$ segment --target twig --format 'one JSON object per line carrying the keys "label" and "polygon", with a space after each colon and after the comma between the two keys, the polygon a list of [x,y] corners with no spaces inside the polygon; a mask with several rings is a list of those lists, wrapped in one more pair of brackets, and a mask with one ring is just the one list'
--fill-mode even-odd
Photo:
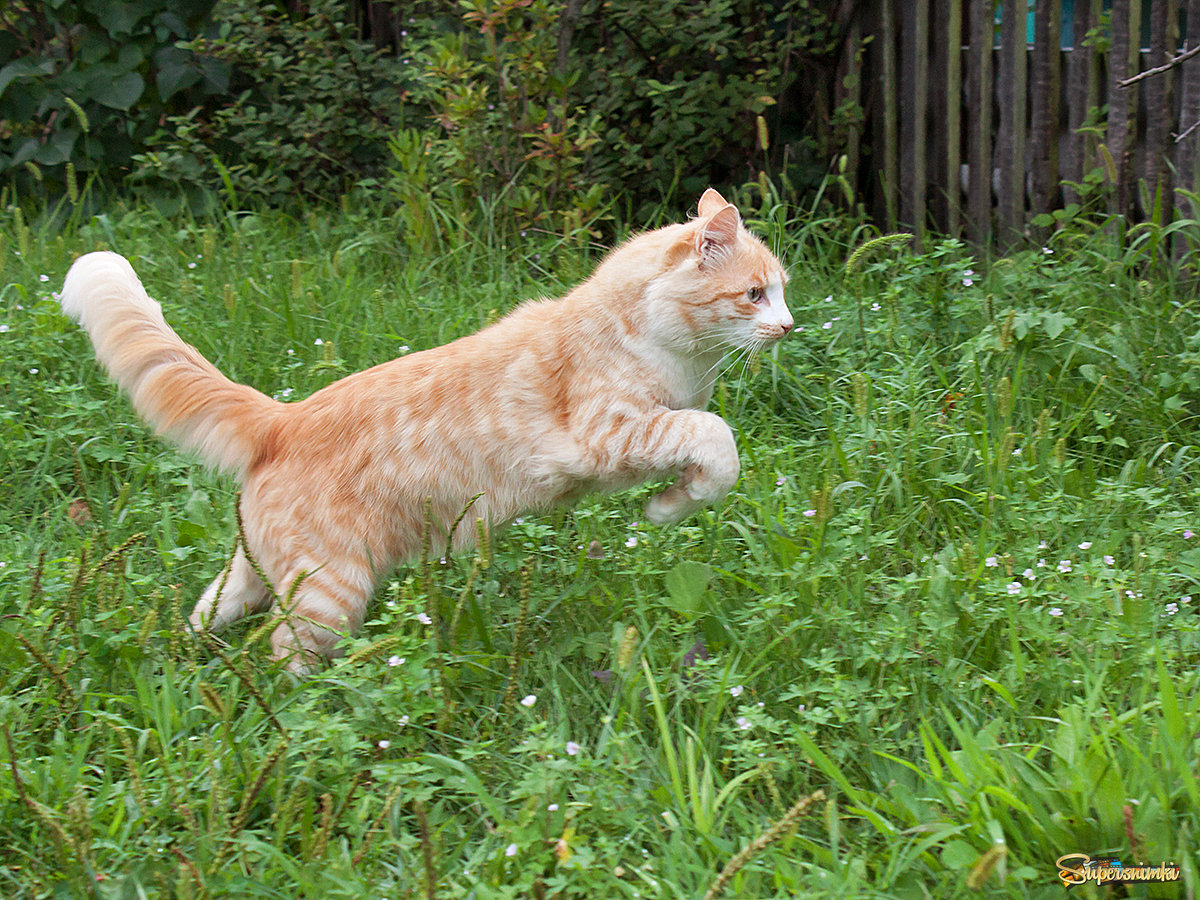
{"label": "twig", "polygon": [[1182,141],[1186,138],[1200,126],[1200,118],[1175,138],[1173,142],[1178,143]]}
{"label": "twig", "polygon": [[1163,65],[1149,69],[1118,83],[1118,88],[1127,88],[1136,83],[1149,77],[1167,72],[1176,66],[1200,54],[1200,44],[1180,53]]}

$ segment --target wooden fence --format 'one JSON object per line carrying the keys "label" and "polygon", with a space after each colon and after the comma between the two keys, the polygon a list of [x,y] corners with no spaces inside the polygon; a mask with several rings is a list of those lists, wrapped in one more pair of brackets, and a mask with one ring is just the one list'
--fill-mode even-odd
{"label": "wooden fence", "polygon": [[845,35],[836,101],[861,105],[864,114],[848,138],[849,171],[877,222],[920,232],[927,228],[964,236],[980,246],[994,242],[1002,247],[1042,233],[1033,223],[1037,216],[1083,201],[1127,218],[1170,221],[1176,207],[1193,216],[1197,210],[1180,190],[1197,191],[1197,144],[1200,132],[1200,32],[1200,0],[873,0],[855,4]]}

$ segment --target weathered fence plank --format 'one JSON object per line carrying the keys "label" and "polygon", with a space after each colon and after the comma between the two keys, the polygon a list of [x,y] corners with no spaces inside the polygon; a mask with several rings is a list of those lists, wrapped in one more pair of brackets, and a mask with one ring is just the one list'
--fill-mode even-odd
{"label": "weathered fence plank", "polygon": [[946,55],[946,69],[945,94],[948,104],[946,115],[945,187],[947,208],[946,227],[949,234],[956,236],[960,233],[962,202],[961,177],[962,78],[963,16],[962,0],[948,0],[947,19],[947,39],[943,49]]}
{"label": "weathered fence plank", "polygon": [[[1067,119],[1068,131],[1064,142],[1062,166],[1064,178],[1070,182],[1079,183],[1092,166],[1091,142],[1082,130],[1091,110],[1096,104],[1098,89],[1098,68],[1095,52],[1088,40],[1088,32],[1094,22],[1093,7],[1098,6],[1100,0],[1075,0],[1073,20],[1073,44],[1068,58],[1067,95]],[[1080,202],[1079,192],[1067,185],[1064,192],[1066,203]]]}
{"label": "weathered fence plank", "polygon": [[[1175,164],[1178,180],[1177,188],[1195,193],[1200,189],[1200,181],[1197,177],[1198,146],[1200,146],[1200,57],[1194,57],[1180,65],[1180,108],[1175,147]],[[1186,0],[1185,47],[1190,50],[1200,45],[1200,0]],[[1196,203],[1183,195],[1178,195],[1176,201],[1179,207],[1188,209],[1192,218],[1200,218],[1200,211]]]}
{"label": "weathered fence plank", "polygon": [[1127,216],[1132,212],[1133,156],[1133,132],[1136,121],[1136,89],[1121,87],[1121,83],[1132,74],[1137,46],[1136,33],[1131,26],[1131,16],[1136,12],[1140,14],[1140,0],[1113,0],[1111,11],[1112,40],[1108,60],[1108,116],[1105,145],[1111,160],[1110,178],[1113,183],[1110,210],[1114,215]]}
{"label": "weathered fence plank", "polygon": [[1037,0],[1034,13],[1034,44],[1031,85],[1032,99],[1031,179],[1032,183],[1031,212],[1035,215],[1051,211],[1057,204],[1060,177],[1059,166],[1059,117],[1061,41],[1061,0]]}
{"label": "weathered fence plank", "polygon": [[996,155],[995,166],[999,172],[998,207],[999,240],[1002,246],[1007,246],[1019,239],[1025,220],[1026,142],[1027,100],[1028,95],[1026,29],[1028,7],[1026,0],[1005,0],[1001,5],[1001,44],[997,90],[1000,120],[996,140]]}
{"label": "weathered fence plank", "polygon": [[[1161,224],[1170,221],[1172,210],[1172,198],[1166,165],[1169,149],[1174,73],[1169,70],[1148,79],[1145,84],[1146,106],[1146,132],[1144,141],[1142,170],[1144,174],[1146,195],[1143,206],[1146,216]],[[1171,60],[1175,52],[1178,24],[1178,8],[1175,0],[1152,0],[1150,8],[1150,49],[1146,63],[1149,68],[1163,66]]]}
{"label": "weathered fence plank", "polygon": [[968,73],[970,87],[968,149],[969,171],[968,198],[969,227],[968,234],[971,241],[980,246],[988,244],[991,238],[992,188],[992,60],[994,21],[994,8],[992,0],[969,0],[969,33],[970,39]]}
{"label": "weathered fence plank", "polygon": [[927,110],[929,71],[928,49],[929,29],[929,0],[912,0],[906,6],[901,32],[904,61],[900,127],[901,137],[901,209],[900,218],[903,224],[919,235],[924,231],[925,222]]}
{"label": "weathered fence plank", "polygon": [[898,176],[899,163],[898,158],[898,97],[895,18],[891,0],[880,0],[880,30],[882,66],[881,79],[881,93],[883,109],[883,175],[884,197],[888,227],[892,232],[896,229],[899,191]]}

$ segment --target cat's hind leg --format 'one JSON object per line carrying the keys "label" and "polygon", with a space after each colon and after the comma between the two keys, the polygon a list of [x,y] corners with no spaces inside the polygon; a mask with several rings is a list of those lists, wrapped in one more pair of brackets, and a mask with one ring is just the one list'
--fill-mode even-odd
{"label": "cat's hind leg", "polygon": [[265,609],[270,605],[271,592],[255,571],[245,554],[243,548],[239,546],[232,560],[204,591],[188,619],[194,631],[218,632],[231,623],[250,613]]}
{"label": "cat's hind leg", "polygon": [[309,572],[295,572],[283,581],[284,596],[279,601],[280,613],[287,617],[272,633],[273,659],[284,661],[291,672],[303,673],[316,664],[342,654],[336,644],[345,635],[353,632],[362,624],[374,584],[369,568],[343,564],[339,567],[327,563]]}

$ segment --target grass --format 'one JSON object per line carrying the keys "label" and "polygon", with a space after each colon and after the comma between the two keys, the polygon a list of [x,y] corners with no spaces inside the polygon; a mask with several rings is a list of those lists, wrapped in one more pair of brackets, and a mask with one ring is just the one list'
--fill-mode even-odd
{"label": "grass", "polygon": [[985,266],[954,241],[933,242],[918,254],[888,243],[843,263],[870,234],[773,205],[759,225],[790,267],[789,301],[801,330],[762,363],[726,376],[713,404],[737,429],[744,474],[728,502],[668,530],[639,521],[650,487],[523,519],[471,557],[423,560],[395,572],[340,664],[301,682],[270,665],[261,616],[218,643],[199,641],[183,624],[193,600],[231,551],[235,489],[152,437],[96,366],[84,335],[60,315],[53,294],[75,254],[107,246],[128,255],[175,328],[231,376],[282,397],[301,397],[346,373],[472,331],[525,297],[559,294],[597,263],[600,251],[540,234],[508,246],[488,231],[442,250],[411,254],[391,218],[370,207],[168,220],[116,203],[102,215],[49,222],[0,213],[0,883],[3,897],[862,897],[1061,897],[1054,861],[1069,852],[1182,865],[1183,885],[1130,887],[1130,896],[1196,897],[1200,866],[1199,511],[1196,429],[1200,324],[1193,290],[1102,231],[1066,230],[1051,244]]}

